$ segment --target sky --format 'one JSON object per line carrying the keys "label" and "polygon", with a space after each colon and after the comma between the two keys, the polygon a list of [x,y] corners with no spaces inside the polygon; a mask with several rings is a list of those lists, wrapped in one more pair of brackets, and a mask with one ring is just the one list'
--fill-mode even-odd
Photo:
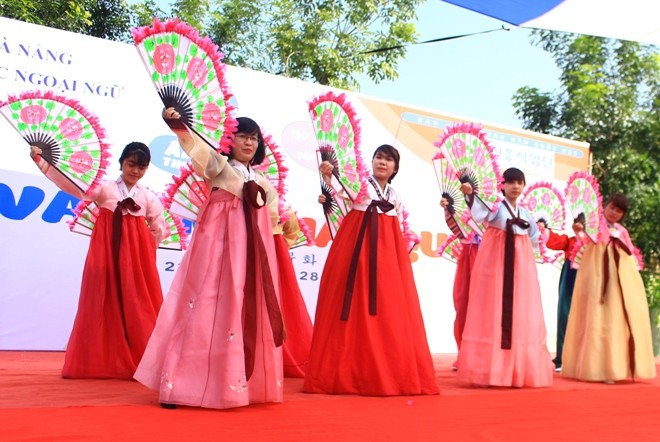
{"label": "sky", "polygon": [[[511,99],[519,87],[526,86],[536,87],[545,92],[553,91],[559,88],[559,71],[549,54],[530,43],[529,30],[512,26],[498,20],[437,0],[426,0],[418,9],[416,28],[419,35],[418,42],[443,37],[466,34],[500,28],[504,25],[510,31],[500,31],[442,42],[410,46],[405,57],[399,61],[398,68],[399,78],[393,81],[386,81],[376,84],[365,75],[359,76],[360,92],[367,95],[457,116],[480,123],[493,123],[513,128],[522,128],[521,124],[515,114]],[[169,10],[169,0],[155,0],[163,10]],[[138,0],[128,0],[132,3]]]}

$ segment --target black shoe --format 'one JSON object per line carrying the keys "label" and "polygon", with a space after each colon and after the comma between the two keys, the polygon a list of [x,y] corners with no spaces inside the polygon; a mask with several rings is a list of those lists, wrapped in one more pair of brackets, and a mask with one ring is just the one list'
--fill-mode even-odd
{"label": "black shoe", "polygon": [[177,407],[177,405],[176,404],[166,403],[160,403],[161,407],[165,409],[176,409]]}

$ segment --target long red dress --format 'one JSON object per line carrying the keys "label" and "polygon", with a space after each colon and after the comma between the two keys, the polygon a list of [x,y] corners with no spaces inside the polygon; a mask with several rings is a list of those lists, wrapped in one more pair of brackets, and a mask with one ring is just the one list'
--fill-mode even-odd
{"label": "long red dress", "polygon": [[347,320],[340,319],[350,267],[351,257],[357,246],[356,239],[368,205],[379,198],[370,185],[371,197],[354,205],[353,210],[345,217],[329,251],[320,283],[309,366],[305,376],[304,391],[312,393],[355,394],[378,396],[399,395],[439,394],[433,367],[408,251],[402,234],[398,215],[402,213],[401,201],[389,185],[383,191],[384,197],[396,206],[387,213],[377,211],[378,231],[377,276],[377,313],[369,313],[369,227],[360,251],[352,300]]}
{"label": "long red dress", "polygon": [[[49,168],[43,159],[38,159],[38,165],[48,178],[64,191],[81,199],[95,202],[100,208],[94,227],[84,267],[77,313],[67,346],[62,374],[63,378],[108,378],[131,379],[144,351],[154,326],[163,298],[156,262],[156,246],[166,234],[166,223],[163,217],[163,207],[156,194],[138,184],[129,192],[121,179],[105,182],[86,195],[82,193],[58,172]],[[113,214],[118,202],[130,196],[140,208],[136,211],[123,210],[118,266],[115,265],[112,248]]]}

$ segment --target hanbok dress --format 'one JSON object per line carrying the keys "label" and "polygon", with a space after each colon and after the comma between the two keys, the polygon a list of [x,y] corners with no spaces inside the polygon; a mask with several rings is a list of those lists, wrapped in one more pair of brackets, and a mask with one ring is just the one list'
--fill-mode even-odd
{"label": "hanbok dress", "polygon": [[[532,216],[520,205],[514,210],[504,200],[495,214],[491,212],[476,198],[471,207],[472,218],[479,223],[488,222],[488,227],[483,237],[471,276],[468,310],[458,360],[457,380],[463,384],[485,386],[528,387],[544,387],[552,384],[553,366],[546,344],[546,330],[543,314],[541,296],[533,250],[538,234],[538,229]],[[509,229],[510,245],[507,249],[507,225]]]}
{"label": "hanbok dress", "polygon": [[573,262],[568,258],[571,251],[572,251],[576,241],[575,237],[569,237],[566,235],[556,233],[548,229],[547,231],[549,235],[545,243],[546,247],[553,250],[559,250],[564,251],[565,260],[561,270],[559,283],[558,296],[557,319],[556,355],[553,362],[558,370],[562,367],[562,357],[566,331],[577,270],[571,267]]}
{"label": "hanbok dress", "polygon": [[645,288],[632,252],[633,246],[626,228],[617,223],[609,227],[604,218],[600,225],[596,243],[587,242],[575,283],[563,352],[562,376],[587,381],[615,381],[627,379],[653,379],[657,375],[653,351],[650,318]]}
{"label": "hanbok dress", "polygon": [[298,283],[298,279],[291,258],[289,248],[295,241],[300,228],[296,215],[291,210],[286,221],[277,225],[274,230],[274,237],[278,263],[282,313],[286,334],[286,338],[282,347],[284,375],[286,377],[303,378],[308,363],[313,331],[313,325]]}
{"label": "hanbok dress", "polygon": [[481,239],[478,235],[474,235],[471,239],[461,239],[462,249],[461,253],[458,259],[454,278],[453,291],[453,299],[456,315],[454,323],[454,335],[458,350],[460,351],[462,336],[465,325],[469,300],[470,280],[480,243]]}
{"label": "hanbok dress", "polygon": [[[157,195],[138,183],[129,191],[121,177],[114,181],[105,181],[86,195],[40,157],[37,163],[46,176],[63,191],[80,199],[95,202],[99,209],[92,233],[83,272],[77,312],[66,350],[62,376],[66,378],[106,378],[131,379],[142,356],[154,326],[163,298],[156,262],[156,246],[167,235],[167,226],[163,214],[164,209]],[[113,247],[113,233],[118,240]],[[118,224],[113,227],[113,218]]]}
{"label": "hanbok dress", "polygon": [[356,202],[343,221],[331,246],[321,278],[315,318],[309,365],[305,375],[303,390],[310,393],[351,394],[378,396],[439,394],[408,250],[401,231],[403,208],[400,197],[389,184],[383,190],[372,175],[368,186],[369,196]]}
{"label": "hanbok dress", "polygon": [[223,409],[268,402],[283,402],[282,338],[283,334],[281,313],[279,309],[279,286],[277,260],[272,232],[277,218],[278,197],[268,179],[261,173],[214,151],[201,138],[170,122],[182,147],[191,158],[195,171],[206,180],[210,193],[209,198],[200,211],[190,244],[181,262],[164,302],[153,333],[134,377],[147,387],[158,392],[161,403]]}

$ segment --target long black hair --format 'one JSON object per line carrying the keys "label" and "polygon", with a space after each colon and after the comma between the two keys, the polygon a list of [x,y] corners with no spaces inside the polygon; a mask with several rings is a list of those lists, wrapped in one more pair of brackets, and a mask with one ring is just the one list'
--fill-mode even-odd
{"label": "long black hair", "polygon": [[142,167],[146,167],[150,164],[151,156],[150,151],[147,145],[141,142],[131,142],[125,146],[119,159],[120,167],[122,166],[124,160],[131,156],[135,156],[137,165]]}
{"label": "long black hair", "polygon": [[[250,118],[246,117],[237,117],[238,125],[234,134],[241,133],[249,135],[256,135],[258,139],[258,145],[254,155],[250,163],[252,165],[257,165],[262,163],[266,155],[266,146],[264,142],[262,133],[258,124]],[[232,158],[231,152],[228,157]]]}
{"label": "long black hair", "polygon": [[391,184],[392,180],[397,174],[399,169],[400,159],[400,155],[397,149],[392,146],[388,144],[383,144],[376,149],[372,157],[372,162],[376,155],[380,152],[388,156],[392,157],[395,163],[394,171],[390,177],[387,182]]}

